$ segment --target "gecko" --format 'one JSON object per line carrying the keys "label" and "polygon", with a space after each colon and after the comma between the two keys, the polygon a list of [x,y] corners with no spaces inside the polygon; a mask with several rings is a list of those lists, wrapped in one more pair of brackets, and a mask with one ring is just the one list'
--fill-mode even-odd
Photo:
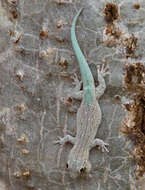
{"label": "gecko", "polygon": [[98,128],[101,122],[102,116],[100,107],[98,101],[103,94],[106,88],[104,77],[108,74],[106,67],[100,67],[98,70],[98,77],[99,85],[95,88],[94,80],[90,69],[84,55],[81,50],[76,37],[75,30],[77,20],[83,9],[82,7],[74,17],[71,28],[71,36],[72,46],[79,64],[80,71],[83,84],[83,90],[73,94],[73,98],[82,99],[81,104],[77,112],[77,117],[76,122],[77,128],[76,137],[73,137],[67,134],[64,138],[59,137],[59,139],[54,142],[63,145],[67,142],[73,143],[73,147],[70,152],[68,156],[68,160],[66,165],[72,178],[76,178],[78,176],[82,176],[90,173],[91,169],[91,164],[89,160],[89,153],[91,149],[95,146],[99,145],[103,152],[108,151],[107,147],[110,145],[99,138],[95,138]]}

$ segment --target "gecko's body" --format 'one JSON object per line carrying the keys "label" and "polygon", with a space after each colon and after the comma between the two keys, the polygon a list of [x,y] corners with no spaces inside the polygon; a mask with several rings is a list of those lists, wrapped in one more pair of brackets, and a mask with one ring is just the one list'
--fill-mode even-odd
{"label": "gecko's body", "polygon": [[[105,82],[103,77],[106,75],[106,71],[103,67],[103,69],[98,71],[98,77],[99,85],[95,90],[95,86],[93,77],[89,67],[83,54],[78,44],[75,33],[75,27],[77,19],[80,14],[82,10],[81,8],[74,18],[72,24],[71,31],[71,35],[72,45],[79,64],[83,85],[83,92],[76,93],[76,98],[81,99],[82,97],[82,101],[77,113],[77,132],[76,137],[73,137],[69,135],[66,136],[58,141],[60,144],[64,144],[66,142],[70,142],[74,145],[69,154],[68,159],[67,166],[70,171],[70,176],[74,177],[78,176],[80,174],[89,173],[90,169],[91,169],[91,165],[89,161],[89,153],[90,149],[94,146],[99,145],[104,149],[107,150],[106,146],[108,145],[108,144],[99,139],[94,139],[101,121],[101,111],[98,102],[99,97],[103,94],[106,87]],[[75,93],[74,92],[73,97],[75,97]]]}

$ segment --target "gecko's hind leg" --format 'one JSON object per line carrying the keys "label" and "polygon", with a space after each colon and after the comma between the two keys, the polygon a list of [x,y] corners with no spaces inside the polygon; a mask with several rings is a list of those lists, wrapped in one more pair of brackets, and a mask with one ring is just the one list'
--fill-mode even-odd
{"label": "gecko's hind leg", "polygon": [[71,135],[67,135],[65,136],[62,138],[63,137],[58,137],[59,140],[54,141],[54,144],[59,144],[63,145],[68,142],[72,144],[76,143],[75,142],[75,137],[69,136]]}
{"label": "gecko's hind leg", "polygon": [[91,148],[92,148],[98,145],[102,150],[103,153],[104,151],[108,152],[110,151],[106,148],[110,145],[107,143],[106,143],[102,140],[98,138],[94,139],[94,140],[91,146]]}
{"label": "gecko's hind leg", "polygon": [[77,91],[80,91],[82,83],[82,81],[79,81],[78,77],[77,77],[76,73],[71,77],[73,80],[73,85],[75,85],[75,89],[73,90]]}
{"label": "gecko's hind leg", "polygon": [[81,90],[79,89],[81,89],[82,81],[79,81],[79,80],[76,74],[74,74],[71,78],[73,81],[73,85],[75,86],[74,88],[70,88],[69,90],[65,92],[65,96],[60,98],[60,100],[65,106],[67,102],[68,103],[70,103],[66,105],[70,105],[70,104],[72,101],[72,99],[82,100],[83,95],[83,91]]}
{"label": "gecko's hind leg", "polygon": [[69,95],[70,97],[78,100],[82,100],[83,92],[83,91],[79,89],[81,89],[82,81],[79,81],[79,80],[76,74],[74,74],[74,76],[72,78],[74,82],[73,81],[73,85],[75,85],[75,86],[74,90],[73,88]]}

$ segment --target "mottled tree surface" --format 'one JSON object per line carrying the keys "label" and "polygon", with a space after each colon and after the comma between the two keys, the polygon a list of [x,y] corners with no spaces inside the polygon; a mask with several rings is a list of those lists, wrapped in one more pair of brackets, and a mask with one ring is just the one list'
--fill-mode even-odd
{"label": "mottled tree surface", "polygon": [[[110,26],[104,18],[104,10],[107,0],[84,0],[80,1],[76,0],[69,1],[57,0],[1,0],[0,5],[0,169],[0,189],[5,190],[21,190],[25,189],[46,190],[78,190],[82,189],[87,190],[94,190],[98,189],[107,190],[113,190],[118,189],[122,190],[135,189],[143,189],[135,180],[134,172],[135,163],[128,154],[133,148],[130,141],[126,142],[124,137],[120,133],[121,122],[125,114],[117,95],[124,96],[122,80],[123,76],[123,67],[126,62],[134,60],[144,60],[145,23],[145,0],[140,0],[140,6],[131,0],[118,0],[114,1],[118,6],[120,10],[120,17]],[[66,145],[63,147],[53,144],[57,137],[67,134],[75,135],[76,131],[76,114],[74,110],[79,106],[80,102],[72,101],[70,97],[63,104],[62,97],[66,97],[68,89],[73,88],[73,82],[71,78],[76,71],[79,78],[80,76],[78,65],[72,49],[70,37],[70,28],[73,17],[81,7],[86,7],[79,19],[77,26],[77,36],[81,47],[88,61],[92,68],[96,65],[104,62],[108,64],[110,69],[111,75],[106,79],[107,89],[100,101],[103,117],[97,136],[110,144],[110,153],[103,153],[95,147],[91,152],[90,158],[93,168],[92,167],[91,177],[84,179],[79,178],[75,179],[70,179],[66,166],[66,160],[72,145]],[[96,72],[93,72],[96,79]]]}

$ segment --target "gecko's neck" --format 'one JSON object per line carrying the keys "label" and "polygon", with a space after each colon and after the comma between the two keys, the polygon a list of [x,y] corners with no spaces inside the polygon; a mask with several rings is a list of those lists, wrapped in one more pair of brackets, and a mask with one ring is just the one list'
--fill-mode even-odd
{"label": "gecko's neck", "polygon": [[76,16],[74,18],[72,23],[71,32],[71,39],[73,48],[79,64],[81,75],[83,83],[83,89],[84,93],[85,103],[90,104],[92,104],[94,99],[95,93],[95,89],[94,80],[91,72],[89,67],[83,54],[79,46],[78,42],[76,38],[75,30],[76,22],[78,17],[82,11],[82,9],[80,9]]}

